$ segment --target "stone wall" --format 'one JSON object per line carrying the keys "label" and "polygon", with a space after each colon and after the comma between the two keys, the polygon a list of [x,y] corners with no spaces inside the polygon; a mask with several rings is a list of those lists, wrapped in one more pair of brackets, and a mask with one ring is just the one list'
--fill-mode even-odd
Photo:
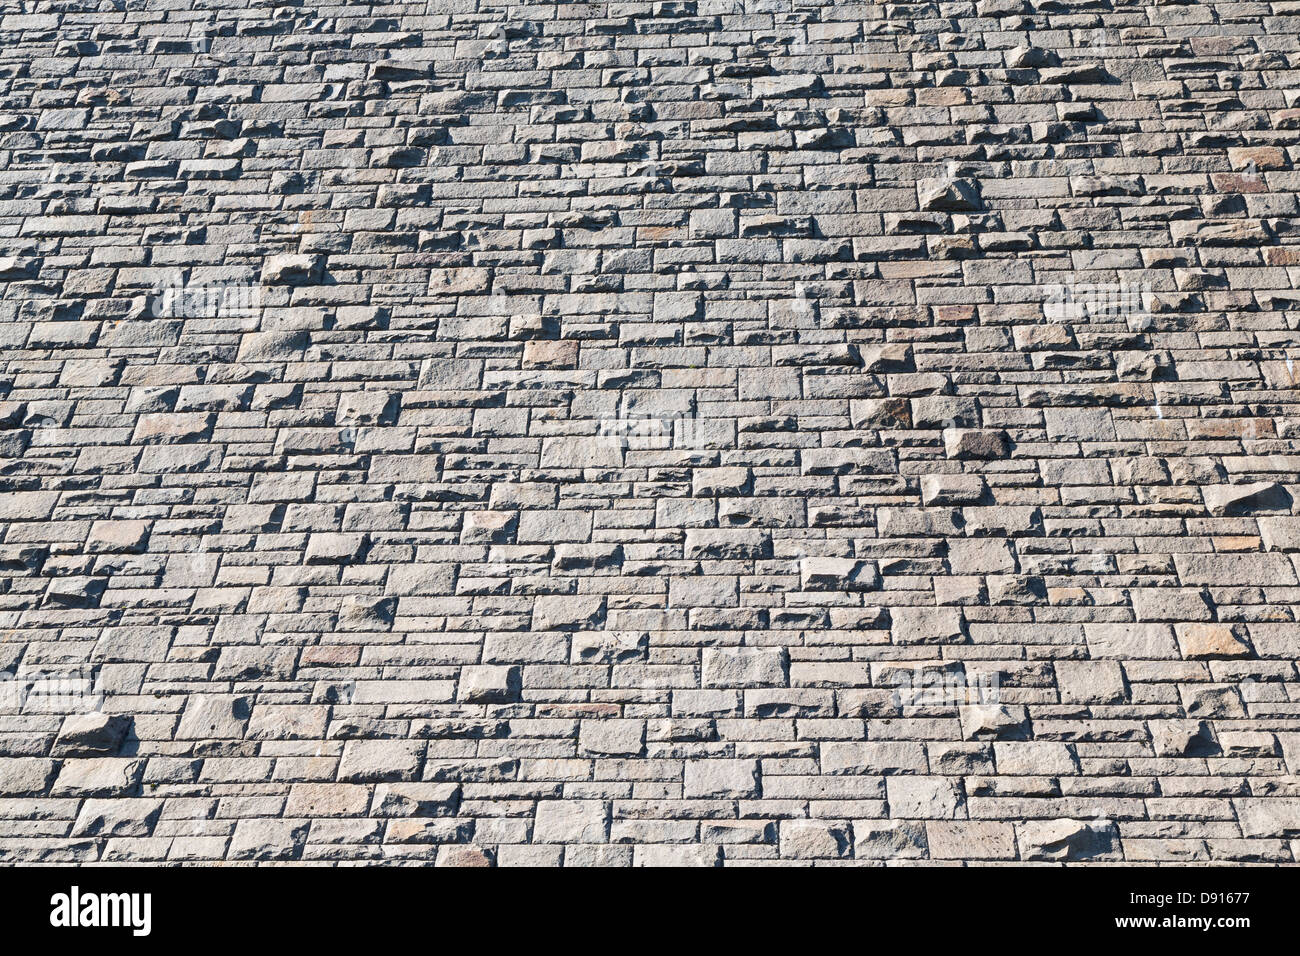
{"label": "stone wall", "polygon": [[1300,844],[1297,324],[1300,314],[1300,5],[1026,0],[883,5],[781,0],[566,3],[22,2],[0,13],[0,818],[0,861],[361,861],[475,865],[1129,861],[1292,862]]}

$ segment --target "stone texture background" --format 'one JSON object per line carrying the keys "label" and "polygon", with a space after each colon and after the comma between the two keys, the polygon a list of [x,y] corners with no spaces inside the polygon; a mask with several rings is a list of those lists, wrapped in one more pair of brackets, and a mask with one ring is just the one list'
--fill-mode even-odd
{"label": "stone texture background", "polygon": [[[873,5],[796,0],[564,3],[8,2],[0,21],[0,535],[0,861],[363,861],[509,865],[1119,861],[1293,862],[1300,838],[1296,330],[1300,307],[1300,4],[1021,0]],[[95,687],[74,706],[38,688],[72,674]]]}

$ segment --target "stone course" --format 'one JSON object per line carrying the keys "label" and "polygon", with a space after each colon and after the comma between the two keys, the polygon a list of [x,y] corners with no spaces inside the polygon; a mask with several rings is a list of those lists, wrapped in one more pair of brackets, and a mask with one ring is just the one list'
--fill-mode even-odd
{"label": "stone course", "polygon": [[1014,0],[899,5],[787,0],[346,3],[14,0],[0,15],[0,863],[427,863],[446,866],[1300,862],[1300,4]]}

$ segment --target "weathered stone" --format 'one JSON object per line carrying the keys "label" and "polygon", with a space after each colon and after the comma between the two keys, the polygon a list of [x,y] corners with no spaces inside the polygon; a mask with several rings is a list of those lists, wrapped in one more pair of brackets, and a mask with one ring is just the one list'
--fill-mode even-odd
{"label": "weathered stone", "polygon": [[917,185],[921,210],[952,211],[972,211],[980,208],[979,194],[976,184],[970,180],[954,178],[920,180]]}
{"label": "weathered stone", "polygon": [[261,273],[261,283],[268,285],[309,285],[320,281],[324,266],[324,257],[315,255],[282,255],[266,258]]}
{"label": "weathered stone", "polygon": [[960,717],[963,735],[967,739],[979,739],[1010,740],[1022,739],[1027,736],[1029,724],[1025,708],[1020,706],[992,703],[982,703],[960,707]]}
{"label": "weathered stone", "polygon": [[1115,859],[1118,855],[1118,834],[1114,824],[1107,821],[1083,821],[1071,819],[1028,821],[1016,825],[1017,837],[1023,858],[1027,860],[1072,861],[1095,859]]}
{"label": "weathered stone", "polygon": [[203,740],[214,739],[242,739],[250,713],[250,703],[246,697],[223,695],[196,695],[189,698],[176,732],[177,739]]}
{"label": "weathered stone", "polygon": [[1195,720],[1154,720],[1149,723],[1153,747],[1157,756],[1166,757],[1203,756],[1214,751],[1217,747],[1207,722]]}
{"label": "weathered stone", "polygon": [[538,630],[560,630],[583,629],[597,625],[604,619],[605,611],[604,599],[599,597],[566,596],[539,597],[534,604],[534,627]]}
{"label": "weathered stone", "polygon": [[360,562],[368,545],[368,539],[363,534],[320,533],[311,535],[305,554],[305,562],[310,565],[351,564]]}
{"label": "weathered stone", "polygon": [[1300,517],[1267,517],[1259,519],[1260,535],[1266,551],[1300,552]]}
{"label": "weathered stone", "polygon": [[904,644],[962,643],[966,640],[963,615],[958,608],[935,608],[909,607],[892,609],[890,613],[891,623],[890,631],[895,643]]}
{"label": "weathered stone", "polygon": [[243,819],[237,822],[228,851],[229,859],[243,861],[286,861],[296,859],[301,852],[309,827],[308,823],[274,819]]}
{"label": "weathered stone", "polygon": [[1294,837],[1300,833],[1300,798],[1288,797],[1273,797],[1269,798],[1238,798],[1233,801],[1239,818],[1243,835],[1247,837]]}
{"label": "weathered stone", "polygon": [[875,562],[855,559],[827,558],[805,558],[800,563],[801,588],[806,591],[837,591],[848,592],[873,590],[880,586],[880,577]]}
{"label": "weathered stone", "polygon": [[382,817],[404,817],[453,816],[459,806],[460,788],[456,783],[398,783],[380,783],[375,787],[371,810],[372,815]]}
{"label": "weathered stone", "polygon": [[92,527],[86,550],[97,553],[127,553],[136,554],[143,553],[149,536],[149,524],[145,521],[97,521]]}
{"label": "weathered stone", "polygon": [[458,697],[462,701],[473,703],[504,703],[516,699],[519,693],[520,676],[518,668],[498,665],[479,665],[462,668]]}
{"label": "weathered stone", "polygon": [[88,799],[83,803],[73,828],[73,836],[108,837],[143,837],[151,835],[163,808],[163,801],[158,799],[136,798],[120,798],[116,799]]}
{"label": "weathered stone", "polygon": [[346,782],[381,782],[416,780],[423,762],[424,745],[410,741],[354,740],[345,744],[338,768],[338,780]]}
{"label": "weathered stone", "polygon": [[97,758],[86,759],[72,758],[64,761],[50,791],[52,796],[99,797],[123,797],[136,795],[145,767],[145,761],[139,759]]}
{"label": "weathered stone", "polygon": [[1258,508],[1290,507],[1290,497],[1281,486],[1273,482],[1256,482],[1242,485],[1218,485],[1206,486],[1202,490],[1207,510],[1217,516],[1248,513]]}
{"label": "weathered stone", "polygon": [[923,478],[921,484],[922,503],[927,507],[974,504],[982,499],[987,492],[987,485],[982,477],[971,475],[934,475]]}
{"label": "weathered stone", "polygon": [[123,715],[109,715],[101,713],[68,716],[64,719],[52,751],[58,756],[111,756],[117,754],[131,725],[131,719]]}
{"label": "weathered stone", "polygon": [[1009,449],[1006,433],[995,430],[982,430],[955,428],[944,429],[943,438],[947,457],[960,460],[996,459],[1008,457]]}
{"label": "weathered stone", "polygon": [[689,798],[715,798],[732,799],[758,796],[759,791],[759,766],[757,761],[740,759],[703,759],[685,763],[685,795]]}
{"label": "weathered stone", "polygon": [[783,648],[706,648],[703,652],[702,677],[704,687],[727,687],[738,688],[772,686],[786,686],[788,679],[788,656]]}
{"label": "weathered stone", "polygon": [[919,776],[894,776],[887,779],[888,800],[891,816],[903,819],[957,819],[965,814],[965,797],[960,783],[945,777]]}
{"label": "weathered stone", "polygon": [[534,843],[588,844],[605,842],[608,835],[608,812],[605,804],[598,800],[545,800],[538,803],[532,837]]}
{"label": "weathered stone", "polygon": [[1121,665],[1114,661],[1058,661],[1055,666],[1062,702],[1090,704],[1114,704],[1124,702],[1127,698],[1126,683]]}
{"label": "weathered stone", "polygon": [[340,631],[385,631],[391,626],[397,606],[397,599],[392,597],[369,597],[354,595],[345,596],[339,613],[337,625]]}
{"label": "weathered stone", "polygon": [[0,796],[9,797],[34,797],[44,795],[57,775],[59,766],[55,761],[37,758],[17,757],[0,757]]}
{"label": "weathered stone", "polygon": [[602,756],[639,756],[644,749],[645,722],[638,720],[614,719],[583,720],[579,737],[579,749],[581,753]]}
{"label": "weathered stone", "polygon": [[924,824],[900,820],[894,821],[862,820],[853,823],[854,845],[854,855],[857,859],[872,860],[917,859],[926,857],[928,847]]}
{"label": "weathered stone", "polygon": [[837,859],[849,855],[852,845],[851,828],[848,824],[817,820],[782,820],[780,827],[780,855],[785,858],[808,860],[813,859]]}
{"label": "weathered stone", "polygon": [[1184,658],[1191,660],[1226,658],[1248,658],[1253,656],[1251,647],[1232,625],[1203,623],[1177,624],[1175,628],[1180,650]]}

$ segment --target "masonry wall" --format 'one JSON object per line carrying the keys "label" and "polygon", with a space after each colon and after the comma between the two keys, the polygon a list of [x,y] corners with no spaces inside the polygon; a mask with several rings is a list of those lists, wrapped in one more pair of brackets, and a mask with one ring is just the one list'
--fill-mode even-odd
{"label": "masonry wall", "polygon": [[1297,326],[1300,315],[1300,4],[1018,0],[886,5],[777,0],[598,3],[33,3],[0,14],[0,765],[0,861],[344,861],[494,865],[1196,861],[1293,863],[1300,835]]}

